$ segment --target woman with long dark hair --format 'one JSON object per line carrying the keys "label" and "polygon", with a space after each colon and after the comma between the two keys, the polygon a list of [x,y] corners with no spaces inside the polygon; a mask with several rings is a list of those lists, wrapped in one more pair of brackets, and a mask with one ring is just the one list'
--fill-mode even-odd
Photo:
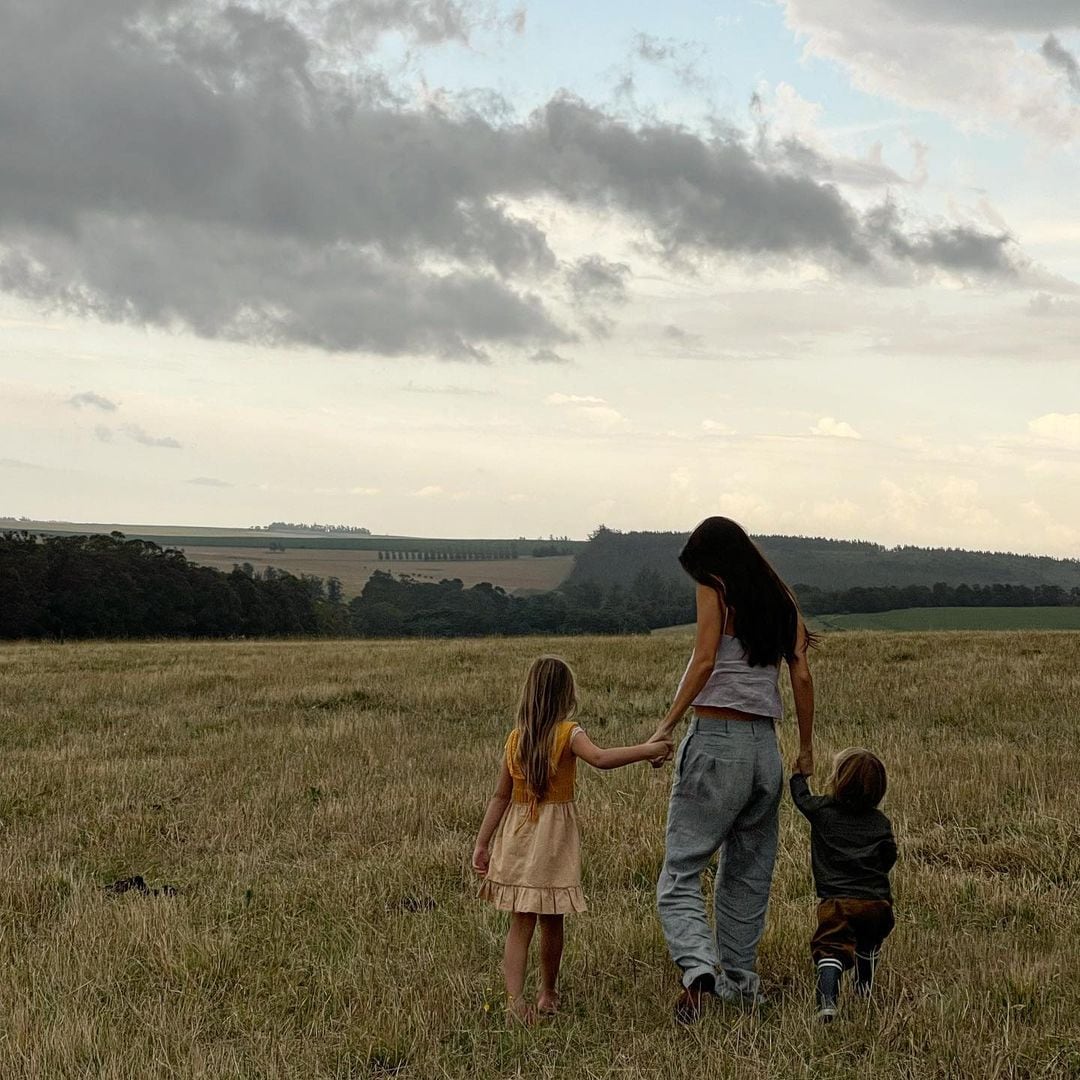
{"label": "woman with long dark hair", "polygon": [[[668,739],[688,708],[695,710],[690,727],[678,749],[667,823],[665,860],[657,886],[658,911],[671,956],[682,972],[683,989],[676,1006],[676,1018],[686,1023],[697,1020],[709,995],[750,1005],[760,998],[755,952],[763,930],[777,847],[779,803],[784,779],[775,726],[784,714],[778,684],[780,662],[788,666],[798,720],[799,750],[796,771],[812,774],[814,692],[807,656],[811,641],[792,593],[738,523],[723,517],[709,517],[694,530],[678,557],[683,569],[696,581],[697,625],[694,651],[670,709],[653,738]],[[710,929],[701,888],[701,874],[718,851],[720,855],[715,881],[715,929]]]}

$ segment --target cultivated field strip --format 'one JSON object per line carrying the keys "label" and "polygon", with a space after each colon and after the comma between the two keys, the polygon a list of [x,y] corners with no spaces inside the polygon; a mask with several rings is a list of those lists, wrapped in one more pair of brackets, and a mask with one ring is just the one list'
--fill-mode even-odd
{"label": "cultivated field strip", "polygon": [[[875,1004],[844,1000],[844,1020],[821,1031],[813,1024],[808,946],[813,910],[806,830],[785,798],[780,859],[760,967],[771,1002],[755,1015],[718,1011],[693,1031],[676,1030],[668,1018],[676,983],[652,909],[670,774],[641,767],[604,775],[581,770],[580,799],[590,913],[569,923],[562,1019],[528,1033],[505,1028],[498,968],[504,917],[477,905],[467,861],[526,663],[545,648],[565,654],[579,673],[583,724],[604,744],[638,740],[662,714],[686,658],[685,637],[433,642],[162,643],[0,647],[0,951],[0,1077],[433,1077],[904,1078],[1080,1077],[1080,633],[935,634],[852,633],[828,636],[814,661],[819,703],[819,774],[830,752],[856,742],[877,749],[891,770],[888,804],[902,850],[895,878],[899,927],[887,946]],[[103,885],[137,873],[178,896],[106,895]]]}

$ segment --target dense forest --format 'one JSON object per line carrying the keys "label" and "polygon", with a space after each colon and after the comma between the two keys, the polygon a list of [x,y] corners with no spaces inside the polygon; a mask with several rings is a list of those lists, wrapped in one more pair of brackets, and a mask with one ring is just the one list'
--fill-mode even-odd
{"label": "dense forest", "polygon": [[226,573],[187,562],[182,553],[120,534],[37,538],[25,532],[0,535],[0,638],[85,638],[266,636],[346,633],[349,628],[339,584],[271,571],[259,577],[251,569]]}
{"label": "dense forest", "polygon": [[[994,585],[1057,586],[1069,590],[1080,585],[1080,560],[953,549],[906,547],[888,548],[875,543],[785,536],[758,536],[755,541],[786,582],[830,591],[873,586]],[[573,583],[592,581],[608,585],[619,583],[626,587],[642,569],[649,568],[691,589],[691,583],[680,570],[676,558],[688,534],[648,532],[617,532],[601,526],[576,554],[575,566],[569,580]]]}

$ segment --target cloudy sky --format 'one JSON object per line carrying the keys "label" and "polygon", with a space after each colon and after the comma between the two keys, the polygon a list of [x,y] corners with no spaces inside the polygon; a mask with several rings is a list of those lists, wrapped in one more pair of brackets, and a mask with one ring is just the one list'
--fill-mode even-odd
{"label": "cloudy sky", "polygon": [[584,534],[601,521],[618,528],[688,528],[706,513],[727,512],[754,530],[1080,555],[1080,3],[1068,0],[862,0],[857,20],[844,0],[732,0],[728,3],[536,0],[0,0],[0,514],[73,520],[241,525],[279,518],[359,523],[384,532],[454,535]]}

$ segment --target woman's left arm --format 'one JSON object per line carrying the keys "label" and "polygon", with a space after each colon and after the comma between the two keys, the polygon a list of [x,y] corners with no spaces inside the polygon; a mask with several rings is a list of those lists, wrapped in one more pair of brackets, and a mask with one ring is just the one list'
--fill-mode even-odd
{"label": "woman's left arm", "polygon": [[812,777],[814,768],[813,747],[814,713],[815,707],[814,686],[808,660],[809,638],[804,621],[800,617],[797,633],[794,654],[788,665],[799,730],[799,751],[795,764],[795,772]]}
{"label": "woman's left arm", "polygon": [[[673,730],[705,685],[714,669],[723,625],[721,600],[716,589],[698,583],[696,593],[697,623],[695,645],[690,664],[678,689],[673,703],[652,737],[655,740],[670,742]],[[672,756],[670,751],[664,761]]]}

